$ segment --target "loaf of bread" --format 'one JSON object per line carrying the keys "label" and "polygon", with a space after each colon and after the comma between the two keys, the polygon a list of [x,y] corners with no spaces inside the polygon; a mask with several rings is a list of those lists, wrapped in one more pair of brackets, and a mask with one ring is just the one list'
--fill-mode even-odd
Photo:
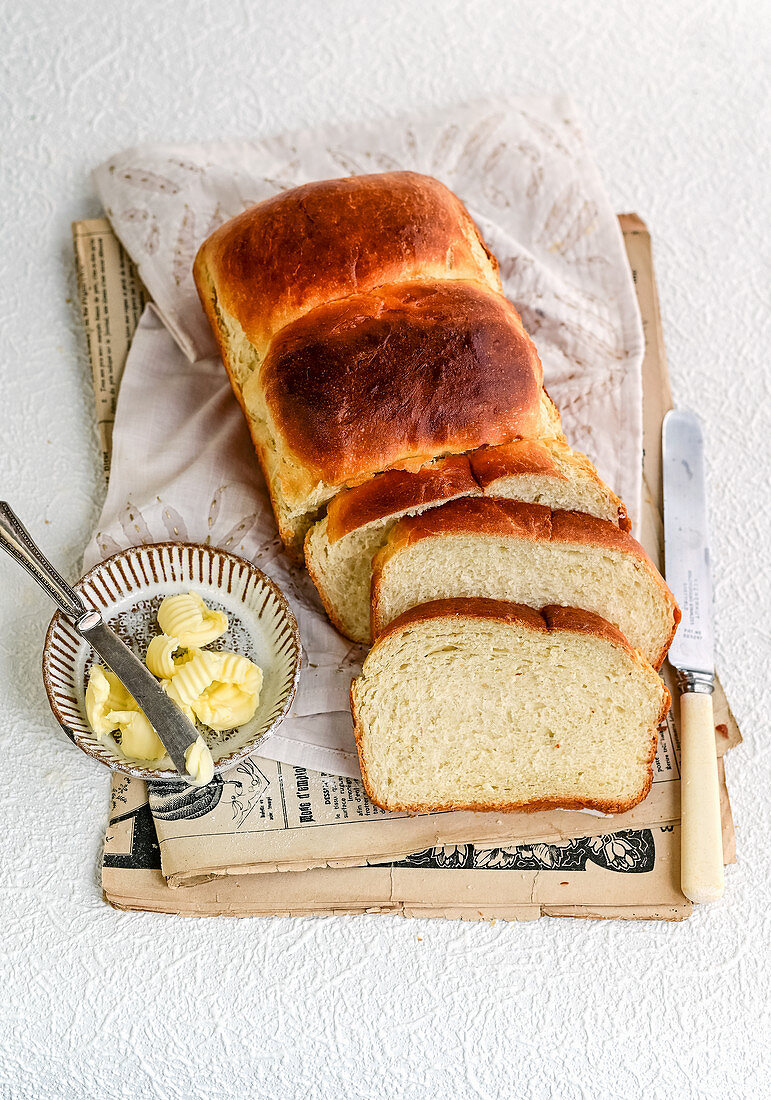
{"label": "loaf of bread", "polygon": [[613,523],[577,512],[553,511],[541,505],[489,498],[464,498],[442,505],[427,513],[403,518],[395,524],[384,547],[375,554],[373,565],[371,619],[375,638],[408,608],[439,599],[477,596],[514,602],[537,609],[549,605],[579,607],[609,620],[656,669],[662,664],[681,614],[672,594],[639,542]]}
{"label": "loaf of bread", "polygon": [[572,451],[563,440],[553,439],[546,441],[519,440],[497,447],[483,448],[466,455],[438,460],[416,471],[389,471],[338,495],[329,503],[326,516],[311,527],[305,539],[305,562],[331,621],[347,637],[362,644],[370,640],[370,593],[373,555],[385,544],[391,530],[401,516],[421,513],[458,497],[485,494],[546,505],[554,509],[581,510],[628,530],[629,523],[623,504],[600,479],[590,461],[579,452]]}
{"label": "loaf of bread", "polygon": [[614,627],[597,615],[571,608],[545,607],[541,613],[521,605],[485,599],[453,599],[413,608],[391,624],[375,643],[350,691],[356,738],[365,787],[371,800],[386,810],[418,812],[453,810],[505,811],[587,807],[611,814],[626,811],[641,801],[650,789],[658,726],[669,710],[669,693],[654,670]]}
{"label": "loaf of bread", "polygon": [[195,261],[194,278],[266,478],[281,537],[290,554],[305,560],[329,616],[340,631],[359,643],[377,638],[350,693],[362,773],[369,797],[384,809],[417,812],[457,809],[497,811],[559,807],[621,812],[641,801],[650,789],[657,726],[666,714],[670,697],[652,667],[662,662],[680,616],[675,600],[642,549],[632,538],[625,508],[586,458],[567,446],[557,411],[544,389],[541,362],[516,310],[503,294],[497,265],[462,202],[438,181],[409,171],[310,183],[257,204],[218,229],[202,244]]}
{"label": "loaf of bread", "polygon": [[311,183],[257,204],[215,231],[203,244],[194,263],[195,280],[264,471],[282,540],[299,557],[307,529],[334,494],[389,469],[416,469],[435,458],[517,439],[561,436],[557,413],[543,390],[541,363],[516,311],[502,293],[497,266],[463,204],[438,181],[409,171]]}

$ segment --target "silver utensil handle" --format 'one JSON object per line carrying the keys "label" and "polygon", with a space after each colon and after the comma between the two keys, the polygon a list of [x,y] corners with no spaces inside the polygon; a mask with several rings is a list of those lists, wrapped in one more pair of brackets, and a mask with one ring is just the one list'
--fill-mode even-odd
{"label": "silver utensil handle", "polygon": [[42,553],[7,502],[0,501],[0,546],[28,572],[54,601],[62,612],[71,619],[76,621],[89,611],[79,596],[60,575]]}

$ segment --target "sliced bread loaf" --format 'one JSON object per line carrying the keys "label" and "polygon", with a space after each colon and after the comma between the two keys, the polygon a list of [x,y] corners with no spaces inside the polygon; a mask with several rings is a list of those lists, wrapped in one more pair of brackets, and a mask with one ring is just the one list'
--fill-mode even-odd
{"label": "sliced bread loaf", "polygon": [[666,655],[680,617],[675,599],[642,547],[631,535],[610,522],[578,512],[553,511],[544,506],[501,499],[473,498],[456,500],[419,515],[403,518],[391,529],[385,546],[374,555],[371,617],[374,637],[407,609],[436,599],[478,596],[521,603],[536,608],[554,604],[584,608],[610,621],[657,669]]}
{"label": "sliced bread loaf", "polygon": [[305,563],[333,624],[350,639],[363,643],[370,641],[370,592],[372,557],[385,543],[392,527],[400,517],[423,512],[459,497],[486,494],[548,505],[549,507],[581,510],[628,529],[629,524],[623,504],[602,481],[588,459],[556,437],[546,442],[523,440],[439,460],[413,471],[391,470],[340,494],[328,506],[327,515],[310,529],[305,540]]}
{"label": "sliced bread loaf", "polygon": [[590,808],[611,813],[624,812],[642,800],[650,789],[658,726],[668,711],[670,696],[657,674],[614,627],[598,616],[571,608],[545,608],[540,613],[524,606],[486,599],[442,600],[410,610],[392,624],[374,644],[350,693],[360,765],[369,798],[379,806],[392,811],[427,812],[450,810],[504,811],[561,808]]}

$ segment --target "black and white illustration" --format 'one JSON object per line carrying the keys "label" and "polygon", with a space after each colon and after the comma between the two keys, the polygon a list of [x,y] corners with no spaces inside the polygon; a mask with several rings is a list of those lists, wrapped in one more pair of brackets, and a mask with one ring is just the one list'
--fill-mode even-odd
{"label": "black and white illustration", "polygon": [[230,771],[225,778],[216,774],[211,783],[204,787],[197,788],[173,782],[156,782],[148,785],[148,802],[153,816],[156,820],[169,821],[192,820],[202,817],[216,809],[223,798],[230,806],[231,828],[240,829],[262,798],[270,784],[270,780],[253,759],[247,759]]}
{"label": "black and white illustration", "polygon": [[537,844],[506,848],[479,849],[471,845],[461,845],[423,850],[394,863],[392,867],[453,870],[518,870],[585,871],[589,864],[612,871],[625,874],[647,873],[653,870],[655,863],[655,844],[652,830],[646,829],[638,831],[629,830],[613,834],[567,840],[556,844]]}

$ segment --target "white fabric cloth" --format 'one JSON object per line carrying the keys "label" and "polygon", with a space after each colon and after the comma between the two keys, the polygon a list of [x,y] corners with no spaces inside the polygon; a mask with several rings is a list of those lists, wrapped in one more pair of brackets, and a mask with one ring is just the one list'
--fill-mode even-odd
{"label": "white fabric cloth", "polygon": [[95,171],[95,183],[113,227],[137,265],[155,305],[142,318],[125,368],[116,417],[110,487],[97,531],[85,554],[86,566],[128,544],[174,538],[215,543],[248,557],[280,584],[298,616],[306,659],[296,705],[263,754],[272,758],[338,774],[359,775],[347,701],[350,678],[363,654],[329,626],[308,577],[282,553],[266,492],[241,415],[220,362],[191,278],[191,264],[198,246],[217,225],[265,196],[312,179],[409,167],[438,177],[463,198],[500,263],[505,292],[518,308],[543,360],[546,385],[560,410],[568,441],[592,457],[602,475],[623,498],[634,521],[639,514],[642,445],[641,368],[644,342],[635,295],[618,224],[583,142],[570,100],[560,97],[475,104],[431,115],[353,127],[335,127],[265,140],[178,146],[145,146],[118,154]]}

